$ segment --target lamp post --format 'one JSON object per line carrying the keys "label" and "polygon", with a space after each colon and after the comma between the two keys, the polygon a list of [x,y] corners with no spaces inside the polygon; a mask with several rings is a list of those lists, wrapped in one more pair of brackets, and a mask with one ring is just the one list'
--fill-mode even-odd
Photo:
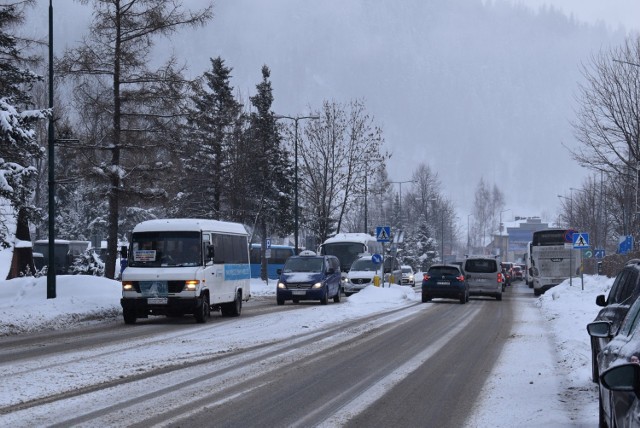
{"label": "lamp post", "polygon": [[404,181],[391,181],[388,183],[395,184],[399,184],[399,205],[400,215],[401,221],[403,216],[402,207],[402,184],[407,183],[415,183],[418,181],[414,180],[408,180]]}
{"label": "lamp post", "polygon": [[562,199],[569,200],[570,202],[570,212],[569,223],[569,227],[573,227],[572,225],[573,221],[572,208],[572,197],[570,198],[565,197],[567,196],[559,195],[558,193],[557,197]]}
{"label": "lamp post", "polygon": [[470,217],[474,215],[471,213],[472,214],[468,214],[467,237],[467,254],[471,253],[470,252]]}
{"label": "lamp post", "polygon": [[[502,231],[502,213],[510,211],[512,209],[508,209],[500,211],[500,219],[499,228],[500,244],[500,248],[501,256],[503,256],[504,252],[503,254],[504,245]],[[504,261],[508,261],[506,259],[506,256],[504,256]]]}
{"label": "lamp post", "polygon": [[299,120],[308,119],[316,120],[321,118],[317,115],[309,116],[295,116],[275,115],[275,119],[286,119],[293,120],[295,125],[294,138],[294,210],[294,239],[295,253],[298,254],[299,247],[298,246],[298,231],[299,227],[298,214],[298,124]]}

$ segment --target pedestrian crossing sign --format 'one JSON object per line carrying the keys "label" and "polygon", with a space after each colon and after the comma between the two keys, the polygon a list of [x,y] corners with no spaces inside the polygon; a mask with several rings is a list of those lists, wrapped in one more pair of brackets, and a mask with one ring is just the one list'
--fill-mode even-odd
{"label": "pedestrian crossing sign", "polygon": [[376,228],[376,238],[378,242],[389,242],[390,240],[390,226],[379,226],[377,227]]}
{"label": "pedestrian crossing sign", "polygon": [[589,242],[589,233],[578,232],[573,234],[573,248],[576,249],[582,249],[590,247]]}

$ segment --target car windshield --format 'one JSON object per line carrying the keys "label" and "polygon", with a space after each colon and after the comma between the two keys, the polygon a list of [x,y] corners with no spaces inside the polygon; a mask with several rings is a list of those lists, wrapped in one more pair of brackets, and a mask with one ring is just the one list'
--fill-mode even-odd
{"label": "car windshield", "polygon": [[376,271],[378,268],[376,264],[370,259],[372,258],[368,258],[364,259],[355,260],[351,267],[351,270],[356,271]]}
{"label": "car windshield", "polygon": [[405,273],[412,273],[412,269],[410,268],[402,268],[402,272]]}
{"label": "car windshield", "polygon": [[318,273],[323,271],[324,261],[324,257],[291,257],[287,259],[282,271],[286,273],[299,272],[303,272]]}
{"label": "car windshield", "polygon": [[442,276],[457,276],[460,274],[459,270],[453,267],[440,266],[438,267],[433,267],[429,269],[428,274],[435,277]]}
{"label": "car windshield", "polygon": [[497,263],[495,260],[487,259],[472,259],[466,261],[464,270],[467,272],[480,273],[491,273],[497,271]]}

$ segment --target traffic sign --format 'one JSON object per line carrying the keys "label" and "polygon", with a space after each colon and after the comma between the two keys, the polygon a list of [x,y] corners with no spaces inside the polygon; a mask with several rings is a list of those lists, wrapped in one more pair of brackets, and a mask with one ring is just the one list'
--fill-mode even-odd
{"label": "traffic sign", "polygon": [[621,254],[625,254],[629,252],[633,249],[633,238],[630,234],[626,236],[622,236],[619,238],[618,253]]}
{"label": "traffic sign", "polygon": [[584,249],[589,247],[589,234],[587,233],[582,232],[578,232],[573,234],[573,248],[576,249]]}
{"label": "traffic sign", "polygon": [[587,259],[592,258],[593,256],[593,251],[589,249],[588,249],[583,252],[583,257]]}
{"label": "traffic sign", "polygon": [[594,257],[597,259],[601,259],[605,257],[605,249],[595,249],[594,253]]}
{"label": "traffic sign", "polygon": [[390,226],[380,226],[376,227],[376,237],[378,242],[389,242],[391,233],[390,232]]}
{"label": "traffic sign", "polygon": [[266,249],[270,249],[271,247],[271,239],[268,239],[267,237],[266,242]]}
{"label": "traffic sign", "polygon": [[381,264],[382,262],[382,256],[379,254],[376,253],[372,255],[372,262],[375,264]]}

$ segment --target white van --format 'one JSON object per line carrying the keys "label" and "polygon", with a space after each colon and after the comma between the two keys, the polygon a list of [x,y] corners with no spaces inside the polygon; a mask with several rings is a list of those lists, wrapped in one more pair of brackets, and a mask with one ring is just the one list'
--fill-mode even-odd
{"label": "white van", "polygon": [[146,221],[134,226],[130,242],[127,267],[122,272],[122,297],[121,302],[125,324],[134,324],[137,318],[146,318],[150,315],[180,316],[186,314],[193,314],[197,322],[204,323],[212,310],[220,310],[223,316],[240,316],[242,302],[250,299],[250,272],[248,234],[244,226],[238,223],[199,219],[163,219]]}

